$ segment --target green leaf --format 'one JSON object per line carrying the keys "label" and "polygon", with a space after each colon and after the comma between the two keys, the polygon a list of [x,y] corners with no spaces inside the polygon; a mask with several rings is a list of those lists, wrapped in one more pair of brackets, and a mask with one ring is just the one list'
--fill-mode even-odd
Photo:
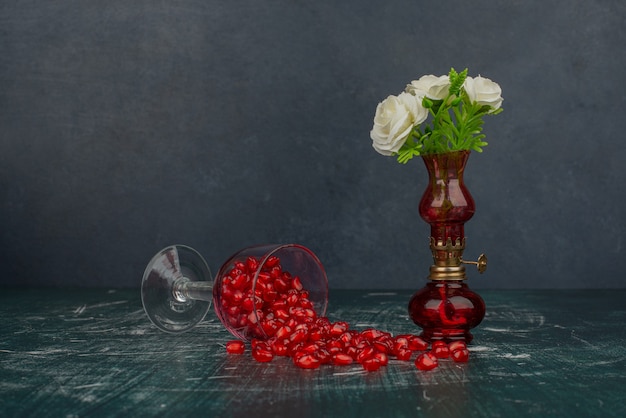
{"label": "green leaf", "polygon": [[400,163],[405,164],[415,156],[419,156],[420,154],[419,150],[415,148],[407,148],[405,149],[400,149],[398,152],[397,161]]}
{"label": "green leaf", "polygon": [[452,67],[449,74],[450,84],[451,82],[449,90],[450,95],[459,96],[460,91],[464,83],[468,73],[468,69],[466,67],[461,73],[457,73]]}

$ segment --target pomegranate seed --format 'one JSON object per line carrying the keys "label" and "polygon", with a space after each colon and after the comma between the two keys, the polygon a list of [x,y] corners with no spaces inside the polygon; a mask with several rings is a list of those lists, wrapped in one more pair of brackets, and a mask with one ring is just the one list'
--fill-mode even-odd
{"label": "pomegranate seed", "polygon": [[408,348],[414,351],[424,351],[428,349],[428,343],[418,336],[413,335],[409,337],[408,338]]}
{"label": "pomegranate seed", "polygon": [[309,299],[305,298],[301,298],[299,301],[300,308],[301,307],[307,309],[313,309],[313,304]]}
{"label": "pomegranate seed", "polygon": [[282,278],[276,278],[274,282],[274,288],[275,288],[277,292],[282,293],[286,292],[290,287],[287,281]]}
{"label": "pomegranate seed", "polygon": [[357,353],[357,357],[356,358],[357,362],[362,363],[366,360],[367,360],[373,357],[376,352],[375,348],[371,346],[369,346],[362,349]]}
{"label": "pomegranate seed", "polygon": [[248,287],[251,280],[249,275],[242,273],[234,277],[232,281],[232,286],[236,288],[237,289],[242,291]]}
{"label": "pomegranate seed", "polygon": [[391,338],[387,336],[383,336],[373,342],[373,345],[378,351],[389,354],[393,352],[393,342]]}
{"label": "pomegranate seed", "polygon": [[245,345],[243,341],[237,340],[231,340],[226,343],[226,349],[227,353],[232,354],[243,354],[245,350]]}
{"label": "pomegranate seed", "polygon": [[299,299],[299,295],[295,293],[291,293],[286,299],[288,307],[289,306],[294,306],[298,303]]}
{"label": "pomegranate seed", "polygon": [[432,354],[427,352],[428,353],[423,353],[418,356],[415,361],[415,366],[420,370],[426,371],[434,369],[438,366],[438,361],[436,357]]}
{"label": "pomegranate seed", "polygon": [[375,358],[370,358],[365,360],[361,363],[363,368],[367,371],[374,371],[378,370],[381,366],[381,364],[379,360]]}
{"label": "pomegranate seed", "polygon": [[261,284],[265,284],[270,282],[270,277],[269,273],[265,272],[260,272],[257,277],[257,286]]}
{"label": "pomegranate seed", "polygon": [[353,346],[348,346],[350,347],[345,348],[345,353],[350,356],[355,360],[356,360],[359,353],[358,349],[357,348]]}
{"label": "pomegranate seed", "polygon": [[373,358],[378,360],[380,362],[381,366],[386,366],[388,363],[388,357],[386,353],[378,352],[376,352]]}
{"label": "pomegranate seed", "polygon": [[248,324],[257,324],[259,320],[263,320],[263,311],[259,310],[256,310],[249,313],[247,318],[248,322]]}
{"label": "pomegranate seed", "polygon": [[258,346],[252,350],[252,357],[258,362],[270,362],[273,358],[274,356],[272,352],[269,348],[263,348],[259,346]]}
{"label": "pomegranate seed", "polygon": [[296,329],[289,337],[291,343],[300,343],[305,341],[307,337],[307,333],[306,330],[302,329]]}
{"label": "pomegranate seed", "polygon": [[237,318],[241,313],[241,309],[238,307],[240,306],[232,305],[234,306],[230,306],[225,309],[225,312],[228,317]]}
{"label": "pomegranate seed", "polygon": [[412,356],[412,352],[410,349],[406,348],[401,348],[395,352],[396,358],[399,360],[406,361],[410,360],[411,356]]}
{"label": "pomegranate seed", "polygon": [[455,362],[467,362],[469,359],[469,351],[465,348],[459,348],[461,349],[454,350],[451,355],[451,356]]}
{"label": "pomegranate seed", "polygon": [[287,347],[288,355],[293,357],[294,356],[299,352],[301,352],[304,346],[305,345],[301,342],[292,343],[287,340],[288,344]]}
{"label": "pomegranate seed", "polygon": [[270,309],[274,311],[281,309],[284,310],[288,308],[286,301],[282,299],[281,299],[274,301],[271,305]]}
{"label": "pomegranate seed", "polygon": [[380,338],[384,336],[384,332],[374,329],[370,328],[361,332],[361,335],[365,338],[370,341]]}
{"label": "pomegranate seed", "polygon": [[289,314],[288,310],[282,309],[278,309],[273,311],[276,318],[284,320],[287,320],[291,318]]}
{"label": "pomegranate seed", "polygon": [[277,299],[278,295],[277,291],[273,289],[267,289],[263,291],[263,293],[262,300],[266,302],[272,302]]}
{"label": "pomegranate seed", "polygon": [[334,336],[338,336],[342,334],[348,329],[348,325],[346,322],[340,321],[341,322],[336,322],[332,324],[330,330],[330,334]]}
{"label": "pomegranate seed", "polygon": [[275,256],[271,256],[265,261],[264,266],[269,269],[279,265],[280,261],[281,260],[277,257]]}
{"label": "pomegranate seed", "polygon": [[326,317],[320,317],[315,321],[315,325],[321,328],[329,327],[331,324],[330,320]]}
{"label": "pomegranate seed", "polygon": [[440,359],[444,359],[449,357],[450,355],[450,351],[447,344],[445,342],[441,341],[435,341],[432,345],[432,349],[431,351],[434,356]]}
{"label": "pomegranate seed", "polygon": [[308,343],[310,344],[306,344],[302,349],[302,351],[309,354],[313,354],[320,350],[320,346],[318,344],[314,343]]}
{"label": "pomegranate seed", "polygon": [[303,311],[306,318],[313,320],[315,320],[317,316],[316,312],[311,308],[304,308],[303,306]]}
{"label": "pomegranate seed", "polygon": [[255,306],[254,297],[250,296],[246,297],[245,297],[241,304],[241,308],[246,312],[250,312],[255,309]]}
{"label": "pomegranate seed", "polygon": [[312,354],[303,354],[294,356],[294,360],[295,365],[301,368],[306,369],[314,369],[320,367],[320,360]]}
{"label": "pomegranate seed", "polygon": [[308,335],[309,331],[309,325],[306,323],[298,323],[295,327],[296,330],[300,330],[301,329],[306,331]]}
{"label": "pomegranate seed", "polygon": [[246,260],[246,267],[247,271],[251,274],[254,274],[258,268],[258,262],[255,258],[251,257],[248,257]]}
{"label": "pomegranate seed", "polygon": [[273,280],[277,280],[275,279],[281,278],[282,274],[282,270],[280,266],[276,266],[272,268],[271,268],[269,274],[270,272],[270,278]]}
{"label": "pomegranate seed", "polygon": [[234,278],[242,274],[244,274],[245,267],[242,263],[238,266],[243,268],[239,268],[236,266],[229,271],[228,274],[231,278]]}
{"label": "pomegranate seed", "polygon": [[344,344],[348,344],[352,342],[354,335],[355,334],[351,331],[345,331],[338,337],[339,341],[343,342]]}
{"label": "pomegranate seed", "polygon": [[352,357],[344,353],[338,352],[340,353],[333,354],[332,356],[332,360],[333,364],[338,365],[347,365],[352,364],[354,360],[353,359]]}
{"label": "pomegranate seed", "polygon": [[321,341],[323,336],[321,330],[317,327],[314,327],[310,329],[309,334],[309,340],[314,341]]}
{"label": "pomegranate seed", "polygon": [[384,353],[388,353],[391,351],[386,344],[380,341],[376,341],[371,345],[379,352]]}
{"label": "pomegranate seed", "polygon": [[241,304],[244,299],[244,293],[240,290],[236,289],[232,292],[231,297],[231,301],[235,304]]}
{"label": "pomegranate seed", "polygon": [[465,341],[459,340],[449,343],[448,345],[450,352],[453,352],[459,349],[467,349],[467,345],[466,345]]}
{"label": "pomegranate seed", "polygon": [[287,327],[286,325],[281,327],[276,331],[275,336],[280,339],[290,338],[288,337],[292,334],[292,330],[288,325]]}
{"label": "pomegranate seed", "polygon": [[232,299],[233,289],[226,283],[222,283],[221,286],[221,298],[223,303],[226,302],[230,301]]}
{"label": "pomegranate seed", "polygon": [[278,356],[287,356],[288,354],[288,349],[287,345],[282,342],[278,340],[275,340],[270,346],[272,350],[273,353]]}
{"label": "pomegranate seed", "polygon": [[300,291],[303,290],[303,286],[301,281],[299,277],[297,276],[295,277],[294,277],[291,283],[291,287],[296,290]]}
{"label": "pomegranate seed", "polygon": [[344,345],[340,342],[336,340],[332,340],[328,342],[327,341],[326,348],[332,353],[339,353],[343,351],[344,347]]}
{"label": "pomegranate seed", "polygon": [[324,348],[321,348],[316,352],[314,354],[321,364],[328,364],[332,362],[332,357],[329,351]]}
{"label": "pomegranate seed", "polygon": [[279,328],[278,322],[275,320],[265,320],[261,322],[261,326],[264,333],[269,337],[273,337],[276,333]]}
{"label": "pomegranate seed", "polygon": [[393,346],[393,351],[397,351],[402,348],[408,348],[409,344],[408,338],[399,336],[394,339]]}

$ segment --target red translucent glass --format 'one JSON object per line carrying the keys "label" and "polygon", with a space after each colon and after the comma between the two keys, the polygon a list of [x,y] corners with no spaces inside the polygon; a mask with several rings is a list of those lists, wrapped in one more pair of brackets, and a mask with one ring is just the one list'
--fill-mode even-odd
{"label": "red translucent glass", "polygon": [[470,289],[465,283],[457,281],[442,281],[428,282],[425,287],[413,295],[409,304],[409,313],[413,321],[423,329],[422,337],[428,341],[439,340],[451,341],[456,340],[463,340],[469,343],[473,337],[469,330],[481,322],[485,314],[485,304],[482,298]]}
{"label": "red translucent glass", "polygon": [[421,218],[431,225],[431,237],[438,241],[445,242],[450,237],[453,243],[458,238],[462,240],[464,236],[464,223],[471,219],[475,211],[475,203],[466,186],[463,179],[464,168],[469,157],[468,151],[428,155],[422,157],[429,175],[429,182],[419,204],[419,211]]}

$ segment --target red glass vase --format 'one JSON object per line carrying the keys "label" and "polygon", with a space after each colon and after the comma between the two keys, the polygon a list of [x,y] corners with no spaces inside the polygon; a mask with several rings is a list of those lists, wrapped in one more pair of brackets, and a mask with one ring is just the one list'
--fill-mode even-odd
{"label": "red glass vase", "polygon": [[486,267],[486,258],[483,254],[476,262],[463,261],[462,256],[465,245],[464,225],[475,213],[475,203],[463,181],[463,173],[470,154],[468,150],[456,152],[421,156],[429,174],[429,182],[420,202],[419,209],[420,216],[431,226],[430,245],[434,263],[430,268],[429,281],[425,287],[412,296],[408,308],[411,319],[423,329],[422,337],[428,340],[442,340],[446,341],[463,340],[469,343],[473,338],[470,330],[481,322],[485,314],[485,305],[483,299],[469,288],[465,282],[466,278],[465,264],[476,264],[481,273]]}

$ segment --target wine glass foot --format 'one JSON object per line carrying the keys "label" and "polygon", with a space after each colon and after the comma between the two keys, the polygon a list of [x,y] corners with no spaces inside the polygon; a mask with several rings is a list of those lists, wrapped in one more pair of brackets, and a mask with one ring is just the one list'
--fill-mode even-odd
{"label": "wine glass foot", "polygon": [[[187,331],[197,325],[205,316],[210,309],[212,297],[212,278],[210,270],[206,262],[200,254],[192,248],[181,245],[174,245],[165,248],[155,255],[147,266],[142,279],[141,292],[142,303],[145,311],[152,323],[160,330],[171,333],[179,333]],[[191,298],[186,296],[187,287],[192,283],[198,283],[202,282],[205,294]]]}

